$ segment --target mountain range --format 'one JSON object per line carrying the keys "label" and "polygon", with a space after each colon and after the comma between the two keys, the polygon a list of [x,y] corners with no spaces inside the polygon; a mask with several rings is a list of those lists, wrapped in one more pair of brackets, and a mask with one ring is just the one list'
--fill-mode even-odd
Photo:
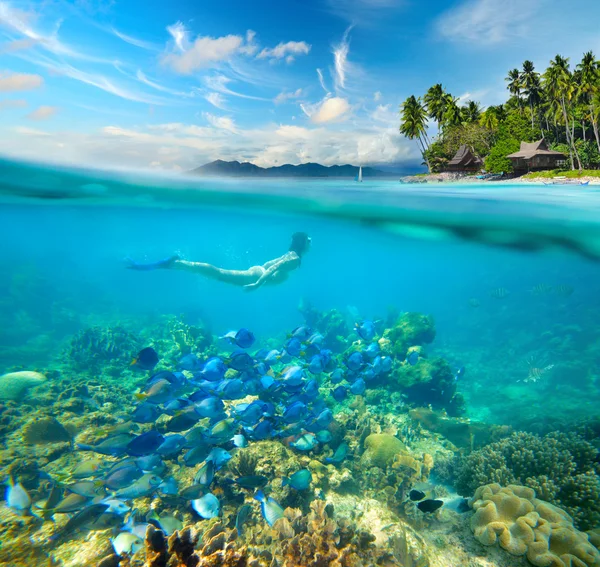
{"label": "mountain range", "polygon": [[[248,162],[216,160],[193,170],[189,173],[196,175],[217,176],[252,177],[322,177],[353,178],[358,175],[359,167],[351,165],[342,165],[326,166],[316,163],[308,163],[297,165],[285,164],[280,166],[264,168]],[[388,172],[369,167],[363,167],[363,177],[376,177],[397,176],[396,173]]]}

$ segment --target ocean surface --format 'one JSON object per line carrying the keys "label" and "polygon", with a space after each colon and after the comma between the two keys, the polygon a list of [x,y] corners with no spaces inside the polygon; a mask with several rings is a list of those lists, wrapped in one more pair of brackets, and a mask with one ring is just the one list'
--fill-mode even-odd
{"label": "ocean surface", "polygon": [[[352,449],[348,471],[364,461],[366,451],[358,427],[348,425],[348,415],[359,410],[372,415],[370,433],[395,435],[415,456],[436,450],[417,444],[397,420],[422,407],[461,422],[503,427],[533,435],[586,430],[585,443],[598,450],[600,441],[589,424],[600,419],[600,192],[592,187],[501,184],[406,185],[394,181],[310,180],[229,180],[64,168],[0,160],[0,374],[22,371],[41,372],[47,382],[2,402],[2,468],[25,487],[33,502],[48,499],[48,480],[66,485],[76,464],[99,455],[76,447],[101,441],[89,428],[109,428],[127,422],[154,371],[132,369],[129,363],[142,347],[154,346],[160,360],[157,370],[180,370],[179,358],[193,353],[202,365],[212,355],[226,360],[235,347],[217,338],[231,330],[250,329],[257,339],[248,352],[255,358],[258,348],[283,349],[294,329],[318,320],[325,326],[338,319],[337,343],[325,345],[337,362],[324,371],[310,374],[308,353],[283,362],[304,368],[305,380],[316,379],[321,390],[319,411],[329,407],[337,422],[337,446],[343,437]],[[412,366],[409,347],[421,347],[414,367],[439,357],[453,375],[451,399],[460,394],[464,404],[459,412],[444,392],[408,389],[415,386],[380,374],[361,394],[336,402],[329,374],[336,365],[348,372],[347,356],[373,341],[383,346],[404,313],[431,316],[436,336],[392,353],[394,369]],[[18,565],[46,555],[63,565],[94,565],[112,553],[109,542],[121,528],[94,529],[84,522],[57,542],[48,540],[74,513],[54,515],[54,522],[41,520],[33,504],[18,512],[2,503],[2,564]],[[170,269],[128,270],[129,262],[149,263],[173,256],[239,271],[286,254],[293,232],[310,234],[311,248],[286,282],[249,291],[196,274]],[[307,514],[314,499],[335,502],[341,493],[358,494],[371,490],[373,500],[381,502],[381,479],[362,478],[353,490],[320,480],[313,467],[313,486],[304,500],[295,497],[282,504]],[[254,506],[253,554],[262,544],[258,532],[269,529],[250,491],[240,494],[219,483],[220,518],[228,530],[245,499]],[[196,527],[203,521],[185,501],[150,493],[139,500],[123,498],[131,507],[147,510],[152,506]],[[105,330],[120,327],[139,339],[134,346],[116,342],[114,358],[74,340],[91,329]],[[336,447],[320,445],[309,454],[289,446],[308,430],[311,413],[295,430],[268,436],[308,466],[331,456]],[[22,442],[30,420],[50,417],[65,425],[74,441]],[[203,352],[196,341],[177,350],[169,343],[174,323],[205,331],[214,345]],[[431,514],[411,516],[388,502],[386,510],[423,537],[440,530]],[[260,388],[244,394],[276,403],[278,413],[284,412],[298,392],[264,395]],[[91,386],[81,403],[65,406],[60,395],[70,384]],[[186,486],[184,450],[168,459],[168,470],[182,486]],[[444,431],[434,430],[416,436],[447,449]],[[354,328],[366,322],[375,324],[375,335],[364,340]],[[364,365],[342,383],[349,389],[371,363],[365,356]],[[136,436],[165,421],[165,415],[135,428]],[[456,454],[463,456],[486,445],[464,447],[451,438]],[[585,474],[598,486],[597,453]],[[90,546],[87,560],[76,556],[74,548],[86,540]],[[169,399],[185,398],[197,388],[193,381]],[[250,449],[231,447],[228,439],[213,443],[234,453]],[[451,472],[439,484],[458,491]],[[593,519],[578,525],[583,532],[598,528]],[[283,365],[271,369],[276,381],[285,372]],[[250,447],[267,443],[248,434]],[[101,457],[111,464],[128,454]],[[247,424],[236,423],[234,433],[244,433]],[[274,432],[284,427],[272,415]],[[411,488],[405,481],[400,503]],[[435,484],[435,475],[417,480]],[[329,328],[310,329],[327,336]],[[282,500],[281,486],[271,494]],[[118,400],[109,394],[118,385]],[[264,458],[277,468],[270,453]],[[104,470],[94,479],[106,479]]]}

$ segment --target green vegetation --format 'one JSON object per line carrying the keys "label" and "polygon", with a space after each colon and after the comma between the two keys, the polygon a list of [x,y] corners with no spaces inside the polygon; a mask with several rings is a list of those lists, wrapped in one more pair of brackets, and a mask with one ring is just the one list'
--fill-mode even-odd
{"label": "green vegetation", "polygon": [[[418,141],[424,161],[430,172],[443,171],[462,144],[466,145],[475,153],[484,159],[486,170],[495,173],[512,173],[512,164],[506,156],[519,150],[521,141],[532,142],[543,137],[551,148],[562,152],[567,156],[571,170],[600,169],[600,63],[591,51],[586,53],[572,71],[568,59],[557,54],[543,73],[537,73],[532,61],[526,60],[520,69],[511,69],[506,78],[510,98],[503,104],[482,109],[479,103],[470,101],[463,105],[439,84],[432,86],[423,97],[410,96],[401,106],[400,132],[410,139]],[[427,132],[429,119],[437,126],[437,135],[431,140]]]}
{"label": "green vegetation", "polygon": [[552,178],[562,176],[569,178],[589,177],[600,178],[600,170],[561,170],[556,169],[554,170],[549,170],[529,173],[523,177],[527,179],[546,178]]}

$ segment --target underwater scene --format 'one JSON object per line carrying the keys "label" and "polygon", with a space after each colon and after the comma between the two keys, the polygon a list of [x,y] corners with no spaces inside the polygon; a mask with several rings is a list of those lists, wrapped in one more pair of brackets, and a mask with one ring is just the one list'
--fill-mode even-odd
{"label": "underwater scene", "polygon": [[595,189],[504,185],[415,187],[391,181],[313,180],[186,180],[102,171],[63,169],[2,161],[0,185],[0,466],[6,487],[0,507],[0,564],[10,566],[112,567],[281,566],[491,567],[495,566],[600,567],[600,335],[599,192]]}

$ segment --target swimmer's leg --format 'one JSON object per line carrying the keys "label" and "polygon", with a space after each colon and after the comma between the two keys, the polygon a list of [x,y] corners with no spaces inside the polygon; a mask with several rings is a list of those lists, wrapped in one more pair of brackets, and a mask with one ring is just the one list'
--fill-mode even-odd
{"label": "swimmer's leg", "polygon": [[192,262],[178,259],[172,263],[169,267],[173,269],[183,270],[202,275],[211,279],[239,286],[244,286],[256,282],[263,273],[262,267],[258,266],[251,267],[247,270],[230,270],[221,268],[207,263],[197,262]]}

